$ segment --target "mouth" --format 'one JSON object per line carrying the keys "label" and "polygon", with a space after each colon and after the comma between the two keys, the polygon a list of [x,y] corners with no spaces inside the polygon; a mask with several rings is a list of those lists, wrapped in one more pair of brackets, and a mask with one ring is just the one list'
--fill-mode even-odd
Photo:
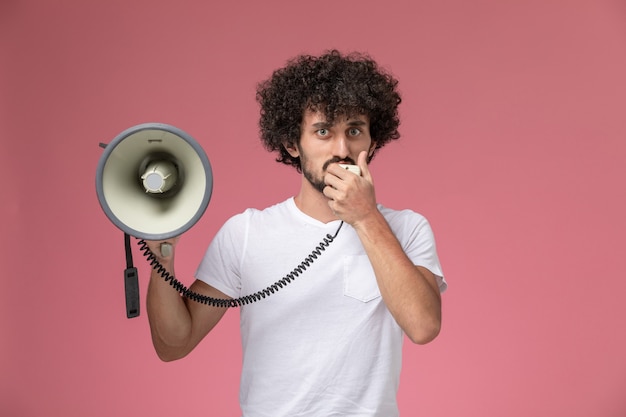
{"label": "mouth", "polygon": [[356,165],[356,163],[353,159],[349,157],[345,158],[339,158],[335,157],[325,162],[323,166],[323,171],[326,171],[328,166],[333,163],[336,163],[348,165]]}

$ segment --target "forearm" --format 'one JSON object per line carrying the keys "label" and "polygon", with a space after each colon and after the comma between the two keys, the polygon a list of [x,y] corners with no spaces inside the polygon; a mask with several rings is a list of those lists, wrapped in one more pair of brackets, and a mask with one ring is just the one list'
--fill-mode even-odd
{"label": "forearm", "polygon": [[[153,343],[156,351],[160,358],[164,360],[174,360],[187,354],[186,350],[191,334],[191,316],[185,301],[156,271],[152,269],[147,295],[147,309]],[[173,274],[173,263],[167,263],[163,265]]]}
{"label": "forearm", "polygon": [[372,265],[383,298],[389,310],[399,325],[413,342],[422,344],[431,341],[438,335],[441,324],[441,298],[434,275],[424,268],[416,267],[404,252],[401,246],[381,213],[377,212],[375,214],[354,225]]}

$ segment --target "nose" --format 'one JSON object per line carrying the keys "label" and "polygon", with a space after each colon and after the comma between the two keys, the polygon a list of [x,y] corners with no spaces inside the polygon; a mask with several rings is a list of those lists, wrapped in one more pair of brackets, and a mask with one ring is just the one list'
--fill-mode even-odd
{"label": "nose", "polygon": [[334,156],[339,157],[337,158],[344,159],[350,155],[349,150],[348,142],[347,138],[345,134],[340,134],[335,136],[334,140],[333,149]]}

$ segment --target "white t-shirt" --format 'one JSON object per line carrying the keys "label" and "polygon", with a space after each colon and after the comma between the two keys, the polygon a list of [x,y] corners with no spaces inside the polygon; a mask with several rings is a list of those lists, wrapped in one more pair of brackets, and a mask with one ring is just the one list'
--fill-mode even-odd
{"label": "white t-shirt", "polygon": [[[264,299],[241,307],[241,330],[243,358],[240,392],[240,404],[244,417],[316,417],[325,416],[393,417],[398,415],[396,396],[400,377],[403,333],[387,309],[381,297],[371,265],[354,229],[344,223],[336,238],[300,273],[288,284]],[[322,223],[302,213],[291,198],[264,210],[249,209],[227,221],[211,243],[198,269],[196,277],[234,298],[252,294],[266,288],[293,271],[329,235],[334,236],[341,222]],[[425,217],[409,210],[397,211],[378,206],[413,264],[424,266],[437,276],[441,292],[447,288],[437,255],[432,231]]]}

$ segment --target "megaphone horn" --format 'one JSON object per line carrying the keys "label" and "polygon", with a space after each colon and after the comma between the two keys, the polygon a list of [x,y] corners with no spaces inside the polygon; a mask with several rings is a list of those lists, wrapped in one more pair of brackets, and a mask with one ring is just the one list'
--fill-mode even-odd
{"label": "megaphone horn", "polygon": [[129,128],[121,133],[105,146],[97,167],[96,180],[96,189],[101,208],[113,224],[129,235],[146,240],[164,240],[181,234],[193,226],[203,215],[210,201],[213,184],[213,178],[210,162],[201,146],[188,134],[173,126],[156,123],[146,123]]}

